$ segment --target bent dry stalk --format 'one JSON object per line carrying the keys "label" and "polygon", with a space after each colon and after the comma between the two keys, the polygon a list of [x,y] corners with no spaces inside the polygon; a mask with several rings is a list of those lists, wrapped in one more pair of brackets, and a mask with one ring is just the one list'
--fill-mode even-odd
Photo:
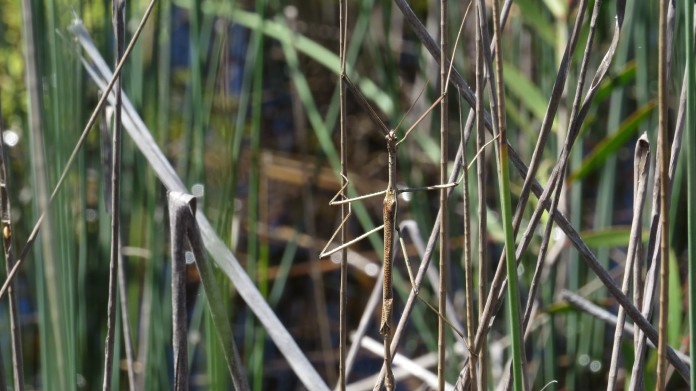
{"label": "bent dry stalk", "polygon": [[179,389],[188,389],[188,371],[186,355],[187,327],[185,279],[186,264],[185,252],[190,250],[193,254],[196,267],[199,273],[216,334],[220,343],[231,379],[235,389],[241,391],[249,391],[249,387],[230,324],[222,293],[218,287],[212,267],[206,259],[202,235],[195,216],[197,205],[196,199],[193,195],[177,191],[171,191],[167,193],[170,218],[170,224],[172,256],[173,343],[175,378],[175,386]]}

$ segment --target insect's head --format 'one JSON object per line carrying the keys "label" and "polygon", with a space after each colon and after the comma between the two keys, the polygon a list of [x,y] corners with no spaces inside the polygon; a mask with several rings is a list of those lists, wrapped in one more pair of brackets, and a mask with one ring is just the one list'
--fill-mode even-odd
{"label": "insect's head", "polygon": [[393,142],[397,140],[397,138],[398,138],[396,129],[392,129],[385,135],[385,140],[386,138],[387,142]]}

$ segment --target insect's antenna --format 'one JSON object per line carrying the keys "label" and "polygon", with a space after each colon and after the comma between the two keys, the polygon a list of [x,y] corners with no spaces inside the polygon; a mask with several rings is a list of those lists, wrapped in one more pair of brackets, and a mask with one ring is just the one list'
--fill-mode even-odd
{"label": "insect's antenna", "polygon": [[[347,23],[343,23],[342,30],[343,28],[342,35],[344,37],[342,44],[340,56],[341,61],[340,68],[341,72],[341,76],[345,76],[346,63],[347,41],[347,39],[345,39],[348,35]],[[342,6],[345,7],[342,11],[344,15],[347,14],[347,4],[343,2]]]}
{"label": "insect's antenna", "polygon": [[351,80],[344,74],[342,76],[346,83],[346,86],[350,89],[360,105],[369,115],[373,121],[380,129],[385,136],[389,134],[389,130],[381,119],[371,106],[367,101],[367,100],[357,87],[353,84]]}
{"label": "insect's antenna", "polygon": [[399,129],[404,120],[409,114],[419,100],[423,94],[429,82],[427,79],[416,98],[411,105],[407,111],[402,117],[399,122],[394,129]]}
{"label": "insect's antenna", "polygon": [[469,12],[471,5],[474,1],[470,1],[468,5],[461,23],[454,46],[451,58],[445,86],[445,92],[449,84],[451,73],[453,68],[454,58],[458,44],[463,28],[465,22]]}
{"label": "insect's antenna", "polygon": [[432,110],[443,100],[445,96],[441,95],[416,121],[407,131],[402,139],[398,142],[397,141],[397,146],[406,139],[412,130],[423,121]]}
{"label": "insect's antenna", "polygon": [[500,135],[498,134],[490,140],[483,145],[477,152],[470,163],[468,165],[466,170],[470,170],[472,166],[484,151],[487,146],[492,143],[498,139]]}
{"label": "insect's antenna", "polygon": [[[448,72],[445,87],[446,91],[449,84],[452,69],[453,71],[454,57],[458,44],[459,39],[461,35],[463,29],[464,23],[468,15],[469,10],[473,2],[470,2],[466,9],[465,14],[462,20],[457,36],[451,58]],[[419,119],[408,130],[402,139],[398,143],[397,141],[397,146],[406,139],[408,135],[434,108],[438,104],[444,99],[444,95],[441,95]],[[422,94],[423,91],[418,95]],[[402,122],[400,120],[399,124]]]}

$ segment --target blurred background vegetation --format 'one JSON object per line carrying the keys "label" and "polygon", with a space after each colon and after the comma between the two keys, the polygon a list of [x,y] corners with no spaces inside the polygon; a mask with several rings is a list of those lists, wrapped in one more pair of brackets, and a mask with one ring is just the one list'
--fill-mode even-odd
{"label": "blurred background vegetation", "polygon": [[[236,2],[160,0],[123,72],[123,89],[187,187],[199,198],[199,211],[205,213],[312,363],[331,387],[337,381],[339,264],[316,256],[340,222],[339,209],[327,205],[340,186],[338,175],[338,5],[317,0]],[[0,0],[0,93],[15,245],[21,249],[39,214],[41,190],[51,192],[100,93],[83,70],[79,50],[67,28],[79,17],[107,62],[113,64],[114,43],[111,22],[111,3],[64,0]],[[106,319],[110,217],[105,207],[104,135],[97,126],[90,134],[45,220],[39,237],[17,279],[27,389],[94,389],[101,383]],[[633,148],[642,131],[656,146],[657,2],[629,0],[619,49],[575,146],[560,207],[606,267],[620,282],[632,216]],[[168,389],[171,381],[171,298],[166,191],[128,136],[123,149],[122,221],[128,304],[139,386],[145,389]],[[605,386],[613,328],[559,301],[561,289],[573,291],[616,313],[618,307],[558,231],[552,265],[542,288],[534,334],[527,346],[536,390],[556,379],[549,389],[594,389]],[[405,122],[413,122],[437,97],[437,64],[417,40],[398,9],[389,1],[349,1],[348,63],[363,93],[392,127],[401,119],[427,80],[431,81]],[[513,4],[503,39],[510,144],[528,162],[577,10],[578,0],[519,1]],[[253,389],[300,389],[298,379],[230,283],[220,273],[235,335]],[[198,389],[229,389],[229,379],[193,266],[188,277],[192,386]],[[348,159],[350,178],[359,194],[371,193],[386,188],[386,155],[383,138],[363,111],[349,98]],[[684,350],[687,342],[686,272],[685,158],[678,160],[672,196],[670,345]],[[399,186],[410,187],[436,184],[439,150],[437,114],[421,125],[399,149]],[[356,329],[381,265],[381,237],[377,234],[351,248],[357,253],[349,269],[348,332]],[[436,316],[420,302],[399,352],[413,358],[436,350]],[[494,268],[503,245],[492,148],[485,156],[489,169],[487,211],[470,210],[473,217],[487,213],[489,259],[481,260]],[[452,269],[450,294],[463,319],[462,223],[461,188],[451,206]],[[436,194],[416,193],[400,205],[400,219],[416,220],[421,236],[427,237],[436,216]],[[564,98],[537,178],[544,186],[563,143],[573,95]],[[471,86],[475,85],[474,12],[470,13],[455,58],[455,66]],[[684,16],[678,6],[670,89],[674,119],[684,70]],[[348,230],[353,237],[381,223],[381,197],[355,204]],[[604,1],[590,67],[597,68],[614,30],[615,1]],[[507,356],[505,323],[497,320],[489,339],[492,385],[497,384]],[[26,29],[33,29],[40,99],[30,102],[26,82]],[[381,365],[380,355],[361,350],[348,383],[374,373]],[[434,37],[437,32],[437,3],[419,0],[410,4]],[[6,375],[10,374],[7,300],[0,303],[0,345]],[[127,40],[131,36],[148,2],[127,2]],[[469,111],[451,94],[451,140],[459,140],[460,117]],[[400,258],[396,272],[397,310],[411,288]],[[528,284],[540,242],[537,237],[523,259],[522,287]],[[573,86],[587,35],[589,14],[570,69],[569,85]],[[451,32],[453,39],[468,3],[451,3]],[[127,387],[122,348],[113,384],[116,389]],[[454,384],[462,365],[457,355],[447,363],[447,381]],[[650,350],[646,375],[646,388],[654,381],[655,352]],[[22,4],[32,4],[32,25],[22,23]],[[39,108],[41,129],[31,128],[31,104]],[[621,362],[630,369],[634,352],[627,342]],[[419,389],[422,381],[411,378],[400,383],[400,389]],[[379,340],[376,309],[368,335]],[[511,174],[513,195],[521,189],[522,178]],[[421,296],[434,303],[435,295],[428,287]],[[686,386],[677,377],[669,385],[676,390]],[[409,244],[412,263],[419,263],[416,250]],[[475,143],[468,143],[468,157],[475,156]],[[122,346],[120,326],[116,346]],[[451,142],[451,158],[458,144]],[[628,381],[624,371],[619,384]]]}

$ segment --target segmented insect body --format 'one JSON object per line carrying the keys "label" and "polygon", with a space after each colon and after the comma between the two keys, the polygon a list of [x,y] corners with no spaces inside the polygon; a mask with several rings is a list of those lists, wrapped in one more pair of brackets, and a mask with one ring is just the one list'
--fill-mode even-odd
{"label": "segmented insect body", "polygon": [[385,137],[387,145],[389,160],[389,181],[383,205],[384,233],[384,270],[383,293],[383,303],[382,320],[380,329],[380,333],[385,336],[390,335],[392,326],[393,295],[392,280],[393,251],[394,235],[394,227],[396,215],[397,205],[396,193],[394,184],[396,143],[397,139],[395,131],[391,130]]}
{"label": "segmented insect body", "polygon": [[383,336],[391,333],[392,319],[393,297],[392,279],[393,245],[394,240],[393,229],[394,220],[396,212],[396,200],[394,191],[390,190],[386,194],[384,201],[384,269],[383,296],[383,308],[380,332]]}
{"label": "segmented insect body", "polygon": [[[395,130],[400,128],[401,120],[395,129],[389,130],[358,89],[344,73],[341,77],[347,88],[353,92],[358,102],[384,134],[388,153],[388,185],[385,194],[383,214],[384,224],[383,226],[367,233],[351,242],[345,243],[327,252],[327,248],[339,231],[336,231],[321,254],[322,258],[330,255],[345,248],[351,243],[362,239],[373,232],[381,228],[384,230],[384,257],[383,290],[383,301],[381,322],[379,331],[384,338],[384,364],[386,368],[386,375],[384,381],[385,388],[389,391],[394,389],[395,384],[391,366],[391,347],[393,328],[392,318],[394,305],[392,280],[393,252],[395,237],[398,204],[397,199],[397,191],[395,183],[396,173],[396,155],[398,144],[404,141],[410,133],[427,115],[430,111],[442,101],[444,95],[440,96],[423,115],[421,115],[409,129],[405,131],[400,141]],[[332,205],[347,203],[372,196],[368,195],[347,200],[331,201]],[[449,184],[409,190],[425,190],[451,186],[455,184]],[[413,284],[416,293],[418,288]],[[347,215],[341,224],[345,223]],[[409,268],[409,275],[413,281]],[[383,193],[379,192],[372,195]]]}
{"label": "segmented insect body", "polygon": [[384,233],[384,265],[382,318],[380,332],[384,337],[384,353],[387,371],[385,378],[385,386],[387,390],[393,390],[394,384],[394,379],[390,364],[391,360],[391,351],[390,351],[392,327],[393,299],[392,274],[394,233],[397,208],[397,201],[394,181],[395,173],[396,146],[397,138],[395,130],[390,130],[385,137],[387,145],[389,160],[389,180],[383,205]]}

